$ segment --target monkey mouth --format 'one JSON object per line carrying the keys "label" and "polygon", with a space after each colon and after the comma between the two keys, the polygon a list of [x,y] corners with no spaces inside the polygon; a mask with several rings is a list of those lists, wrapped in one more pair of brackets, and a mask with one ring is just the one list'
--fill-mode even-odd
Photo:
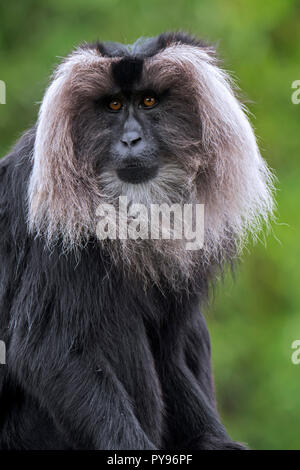
{"label": "monkey mouth", "polygon": [[152,166],[146,166],[134,164],[135,165],[128,165],[124,167],[117,169],[116,172],[119,179],[124,182],[134,184],[138,184],[143,183],[149,181],[157,176],[159,167],[158,165]]}

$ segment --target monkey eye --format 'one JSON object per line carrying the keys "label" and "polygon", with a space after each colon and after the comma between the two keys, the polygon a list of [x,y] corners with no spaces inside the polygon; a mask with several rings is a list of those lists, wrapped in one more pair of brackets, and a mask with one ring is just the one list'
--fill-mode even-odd
{"label": "monkey eye", "polygon": [[155,97],[151,95],[148,95],[143,98],[143,102],[142,103],[145,108],[152,108],[157,105],[158,101]]}
{"label": "monkey eye", "polygon": [[123,106],[121,101],[118,99],[114,99],[108,103],[108,108],[113,111],[117,111],[121,110],[122,106]]}

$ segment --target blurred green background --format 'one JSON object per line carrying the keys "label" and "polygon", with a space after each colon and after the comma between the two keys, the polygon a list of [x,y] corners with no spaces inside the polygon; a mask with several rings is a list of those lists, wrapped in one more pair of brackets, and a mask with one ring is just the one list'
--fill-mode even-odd
{"label": "blurred green background", "polygon": [[184,0],[35,0],[17,1],[0,3],[0,79],[5,81],[7,86],[7,105],[0,105],[0,156],[4,155],[20,134],[34,122],[49,74],[58,60],[80,42],[98,39],[130,43],[140,36],[151,36],[166,30],[183,29],[216,43],[227,70],[232,71],[249,102],[248,106],[253,114],[252,121],[258,137],[263,155],[278,177],[278,219],[266,241],[250,248],[244,255],[234,280],[227,274],[224,284],[219,285],[207,313],[213,346],[213,362],[220,413],[229,432],[234,439],[247,442],[252,449],[300,449],[300,367],[291,363],[291,343],[300,337],[300,249],[299,245],[300,229],[299,201],[300,197],[299,162],[300,106],[291,103],[292,82],[300,78],[300,3],[296,0]]}

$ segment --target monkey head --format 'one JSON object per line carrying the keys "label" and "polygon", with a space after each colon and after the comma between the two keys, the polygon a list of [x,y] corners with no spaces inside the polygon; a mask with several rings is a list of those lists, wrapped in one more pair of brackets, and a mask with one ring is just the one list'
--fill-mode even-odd
{"label": "monkey head", "polygon": [[[188,272],[195,263],[206,263],[232,256],[240,248],[249,233],[256,234],[262,221],[267,221],[273,209],[272,190],[272,176],[260,154],[245,109],[235,95],[233,81],[219,65],[213,48],[190,36],[179,33],[166,33],[157,37],[139,41],[130,46],[113,43],[84,44],[78,48],[59,65],[42,101],[37,124],[32,169],[28,194],[29,230],[46,239],[48,244],[62,239],[64,247],[77,248],[95,236],[95,209],[103,202],[115,203],[119,196],[127,196],[130,201],[146,204],[157,203],[200,203],[205,205],[204,246],[197,255],[185,253],[180,245],[153,239],[138,245],[131,242],[111,244],[123,259],[131,260],[134,253],[135,263],[142,270],[149,265],[154,272],[163,264],[170,278],[170,265]],[[157,252],[165,261],[157,262]]]}

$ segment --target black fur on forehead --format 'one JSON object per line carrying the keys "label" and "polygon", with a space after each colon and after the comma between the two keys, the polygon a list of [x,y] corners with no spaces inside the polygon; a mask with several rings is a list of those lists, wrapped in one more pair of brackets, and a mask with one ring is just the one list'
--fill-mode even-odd
{"label": "black fur on forehead", "polygon": [[112,64],[112,71],[113,77],[117,85],[123,90],[127,91],[131,89],[134,84],[138,83],[142,75],[143,65],[143,59],[152,57],[170,45],[177,43],[191,45],[204,48],[208,48],[208,44],[186,33],[180,32],[167,32],[151,38],[139,38],[133,45],[126,45],[115,42],[96,42],[92,44],[85,44],[84,47],[89,48],[96,49],[102,56],[111,58],[120,57],[120,61]]}
{"label": "black fur on forehead", "polygon": [[143,58],[152,57],[162,50],[171,45],[176,43],[190,45],[203,48],[211,48],[207,42],[200,40],[192,35],[182,32],[166,32],[157,36],[149,38],[139,38],[134,44],[126,45],[116,42],[101,42],[97,41],[94,43],[88,44],[84,44],[83,47],[95,49],[104,57],[129,57],[127,56]]}
{"label": "black fur on forehead", "polygon": [[112,63],[112,72],[113,78],[115,82],[122,90],[127,91],[131,89],[134,84],[138,83],[141,78],[142,74],[143,66],[143,59],[132,57],[124,57],[118,62]]}

